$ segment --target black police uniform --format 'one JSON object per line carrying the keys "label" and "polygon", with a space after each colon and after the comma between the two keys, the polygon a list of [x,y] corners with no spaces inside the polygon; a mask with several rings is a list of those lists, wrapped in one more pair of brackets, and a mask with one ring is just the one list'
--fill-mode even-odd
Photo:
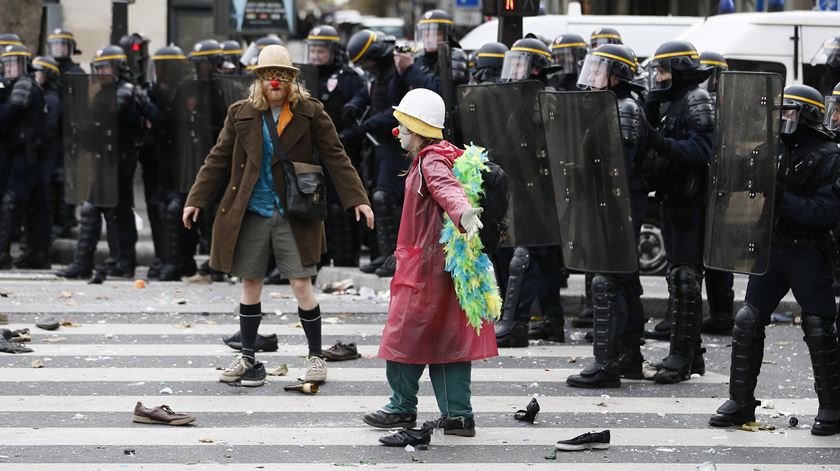
{"label": "black police uniform", "polygon": [[[840,431],[840,349],[834,328],[835,308],[829,252],[830,248],[829,232],[840,219],[840,182],[838,178],[840,151],[826,131],[800,123],[795,133],[783,137],[777,182],[775,216],[769,266],[767,274],[750,276],[744,305],[739,309],[734,322],[730,376],[730,397],[710,420],[710,426],[729,426],[755,420],[755,407],[761,403],[755,400],[754,392],[762,363],[766,325],[770,324],[770,317],[783,297],[791,290],[802,309],[802,327],[811,358],[819,408],[811,433],[817,435],[831,435]],[[792,88],[811,88],[799,85],[785,89],[786,97]],[[797,96],[810,96],[797,89]]]}

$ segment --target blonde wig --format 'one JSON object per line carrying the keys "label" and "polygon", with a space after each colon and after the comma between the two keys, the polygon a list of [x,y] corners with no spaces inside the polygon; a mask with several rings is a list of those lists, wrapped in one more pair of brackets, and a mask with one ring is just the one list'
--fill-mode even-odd
{"label": "blonde wig", "polygon": [[[265,111],[269,108],[268,103],[264,95],[261,85],[261,80],[257,77],[250,87],[248,100],[253,107],[261,111]],[[287,100],[291,105],[295,105],[300,101],[308,99],[310,96],[309,92],[297,81],[293,81],[290,85],[290,91]]]}

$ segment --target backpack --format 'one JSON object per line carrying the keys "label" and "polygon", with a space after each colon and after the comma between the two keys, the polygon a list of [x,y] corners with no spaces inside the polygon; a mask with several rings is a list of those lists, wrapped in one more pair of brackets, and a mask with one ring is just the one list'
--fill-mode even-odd
{"label": "backpack", "polygon": [[484,252],[489,255],[494,253],[505,236],[508,228],[508,223],[506,216],[508,208],[509,190],[509,182],[507,174],[498,164],[491,162],[485,162],[487,170],[482,173],[482,183],[483,193],[480,199],[480,207],[484,210],[480,218],[483,226],[479,233],[480,238],[484,247]]}

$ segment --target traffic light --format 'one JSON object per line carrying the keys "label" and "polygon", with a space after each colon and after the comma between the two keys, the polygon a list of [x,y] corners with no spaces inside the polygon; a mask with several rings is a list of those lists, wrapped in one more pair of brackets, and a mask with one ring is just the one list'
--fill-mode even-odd
{"label": "traffic light", "polygon": [[485,16],[503,16],[514,17],[535,16],[539,15],[540,0],[482,0],[482,14]]}

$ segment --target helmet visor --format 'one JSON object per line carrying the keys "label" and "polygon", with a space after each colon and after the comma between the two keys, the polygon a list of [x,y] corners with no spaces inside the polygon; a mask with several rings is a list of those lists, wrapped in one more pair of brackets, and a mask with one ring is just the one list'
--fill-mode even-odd
{"label": "helmet visor", "polygon": [[563,44],[552,46],[552,54],[553,64],[562,67],[562,72],[565,74],[577,74],[580,70],[582,60],[586,54],[585,49],[575,46]]}
{"label": "helmet visor", "polygon": [[781,134],[793,134],[796,130],[798,126],[798,122],[800,121],[801,105],[792,100],[784,99],[782,113],[780,131]]}
{"label": "helmet visor", "polygon": [[578,88],[585,90],[590,89],[599,90],[603,90],[608,88],[612,65],[609,59],[599,56],[587,55],[577,82]]}
{"label": "helmet visor", "polygon": [[834,92],[839,94],[830,96],[826,100],[826,110],[823,122],[825,127],[833,131],[840,131],[840,92]]}
{"label": "helmet visor", "polygon": [[592,50],[596,49],[600,46],[606,44],[621,44],[621,40],[617,35],[613,34],[598,34],[592,36],[590,43]]}
{"label": "helmet visor", "polygon": [[305,47],[304,63],[320,66],[331,64],[334,58],[332,48],[330,43],[325,41],[307,41]]}
{"label": "helmet visor", "polygon": [[49,55],[56,59],[65,59],[69,58],[72,54],[72,45],[69,39],[49,39],[48,44]]}
{"label": "helmet visor", "polygon": [[23,56],[10,56],[0,59],[0,63],[2,63],[3,77],[7,79],[15,80],[26,74],[26,58]]}
{"label": "helmet visor", "polygon": [[240,59],[242,66],[248,70],[253,69],[257,64],[260,50],[256,43],[257,42],[252,42],[242,55]]}
{"label": "helmet visor", "polygon": [[840,43],[833,39],[826,40],[811,60],[811,65],[813,66],[823,64],[836,67],[840,67]]}
{"label": "helmet visor", "polygon": [[532,54],[524,51],[508,51],[505,54],[501,75],[501,82],[519,81],[527,79],[532,75],[532,70],[534,67]]}
{"label": "helmet visor", "polygon": [[420,22],[415,29],[415,42],[422,45],[425,51],[430,52],[437,52],[439,43],[445,43],[449,41],[449,31],[451,27],[448,23],[426,22]]}
{"label": "helmet visor", "polygon": [[651,61],[649,65],[649,90],[653,91],[660,90],[666,90],[670,88],[672,84],[672,74],[671,63],[668,61]]}

